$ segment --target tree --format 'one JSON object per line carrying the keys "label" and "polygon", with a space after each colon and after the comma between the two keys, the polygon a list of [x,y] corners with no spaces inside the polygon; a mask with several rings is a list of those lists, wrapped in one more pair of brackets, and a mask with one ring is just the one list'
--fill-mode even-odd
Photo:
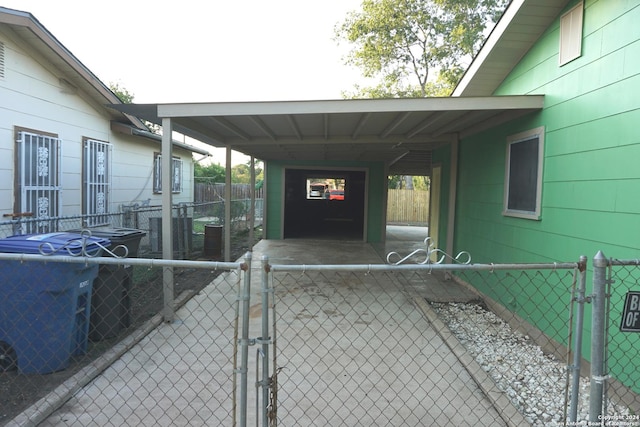
{"label": "tree", "polygon": [[226,174],[224,167],[218,164],[210,164],[206,166],[196,162],[194,166],[194,175],[196,182],[211,183],[224,183]]}
{"label": "tree", "polygon": [[[232,177],[232,182],[235,183],[249,184],[251,180],[250,162],[243,164],[238,164],[232,167],[231,171]],[[256,161],[256,171],[255,169],[256,177],[256,182],[257,182],[263,179],[263,172],[259,165],[259,161]]]}
{"label": "tree", "polygon": [[[119,98],[121,102],[125,104],[129,104],[133,103],[134,98],[134,94],[118,84],[119,83],[110,82],[109,85],[110,90]],[[161,136],[161,126],[145,120],[143,120],[144,123],[151,132]]]}
{"label": "tree", "polygon": [[[414,176],[396,175],[388,176],[388,189],[404,189],[427,190],[430,186],[430,178],[426,176]],[[411,180],[411,185],[406,181],[409,179]]]}
{"label": "tree", "polygon": [[360,68],[366,78],[380,78],[380,84],[371,88],[357,88],[354,96],[375,97],[404,97],[448,95],[463,72],[465,59],[470,59],[478,50],[484,38],[485,29],[496,21],[509,0],[363,0],[361,12],[351,11],[344,22],[335,27],[336,40],[349,42],[355,46],[346,58],[346,63]]}
{"label": "tree", "polygon": [[122,87],[117,83],[111,82],[109,85],[109,87],[114,94],[119,98],[121,102],[125,104],[129,104],[133,103],[134,95],[133,93],[129,92],[126,88]]}

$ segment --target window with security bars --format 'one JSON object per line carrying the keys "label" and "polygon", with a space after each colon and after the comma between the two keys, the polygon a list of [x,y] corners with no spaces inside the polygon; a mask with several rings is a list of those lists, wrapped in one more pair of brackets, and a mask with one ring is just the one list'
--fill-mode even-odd
{"label": "window with security bars", "polygon": [[16,168],[16,203],[15,210],[23,216],[30,216],[38,220],[24,223],[20,229],[21,233],[42,233],[57,231],[56,220],[60,212],[61,182],[61,142],[56,136],[26,131],[17,131]]}
{"label": "window with security bars", "polygon": [[505,174],[504,215],[536,220],[540,219],[541,209],[542,178],[544,149],[544,127],[541,127],[507,137],[506,169]]}
{"label": "window with security bars", "polygon": [[[182,179],[183,163],[181,159],[174,157],[172,160],[171,189],[172,193],[178,193],[182,191]],[[162,163],[161,159],[162,157],[160,153],[154,153],[153,183],[153,193],[162,193],[162,189],[163,185],[162,180]]]}
{"label": "window with security bars", "polygon": [[83,214],[86,215],[86,226],[108,225],[109,221],[109,208],[111,200],[111,193],[112,173],[111,169],[112,149],[112,145],[106,142],[85,138],[84,143],[83,174]]}

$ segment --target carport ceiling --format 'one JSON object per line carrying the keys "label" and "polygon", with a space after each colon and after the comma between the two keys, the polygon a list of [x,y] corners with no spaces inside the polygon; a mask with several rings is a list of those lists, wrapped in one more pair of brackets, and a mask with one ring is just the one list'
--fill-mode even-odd
{"label": "carport ceiling", "polygon": [[160,125],[163,118],[171,118],[174,130],[216,147],[226,147],[261,160],[299,161],[340,161],[387,162],[390,174],[423,175],[430,171],[432,150],[457,138],[462,138],[541,109],[543,105],[543,96],[539,95],[522,96],[346,100],[221,103],[143,104],[111,105],[116,109]]}

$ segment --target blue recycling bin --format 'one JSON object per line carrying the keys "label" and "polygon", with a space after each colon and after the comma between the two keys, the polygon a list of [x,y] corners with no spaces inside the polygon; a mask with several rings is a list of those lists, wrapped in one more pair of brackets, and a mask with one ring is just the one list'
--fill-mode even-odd
{"label": "blue recycling bin", "polygon": [[[60,262],[20,261],[0,260],[0,349],[3,353],[0,368],[11,369],[15,364],[21,373],[46,374],[68,368],[72,356],[84,354],[87,350],[92,288],[93,282],[98,274],[98,265],[92,265]],[[110,245],[108,238],[86,237],[76,233],[49,233],[36,235],[21,235],[0,239],[0,252],[11,253],[40,254],[45,258],[47,254],[80,256],[84,255],[99,256],[103,247]]]}

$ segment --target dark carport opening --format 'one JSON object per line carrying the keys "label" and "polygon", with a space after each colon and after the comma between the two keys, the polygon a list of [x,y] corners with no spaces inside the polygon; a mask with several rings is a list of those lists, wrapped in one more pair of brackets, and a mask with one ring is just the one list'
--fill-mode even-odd
{"label": "dark carport opening", "polygon": [[365,171],[322,169],[287,169],[285,173],[284,228],[284,238],[305,238],[351,240],[363,240],[364,230]]}

